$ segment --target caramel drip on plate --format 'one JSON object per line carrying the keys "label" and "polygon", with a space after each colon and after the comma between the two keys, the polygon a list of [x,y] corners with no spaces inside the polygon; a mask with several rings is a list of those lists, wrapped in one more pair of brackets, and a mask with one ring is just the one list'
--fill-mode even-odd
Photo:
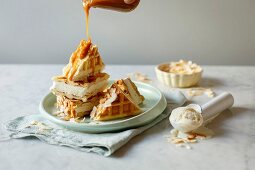
{"label": "caramel drip on plate", "polygon": [[74,105],[71,101],[70,106],[70,113],[72,118],[76,117],[76,112],[74,108],[76,107]]}

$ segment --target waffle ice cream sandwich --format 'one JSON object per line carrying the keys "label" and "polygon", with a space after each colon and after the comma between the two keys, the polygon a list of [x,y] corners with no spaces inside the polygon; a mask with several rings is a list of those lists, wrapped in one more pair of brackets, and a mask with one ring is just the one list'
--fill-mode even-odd
{"label": "waffle ice cream sandwich", "polygon": [[[125,81],[121,79],[116,82],[109,88],[103,93],[105,93],[103,97],[104,98],[101,98],[99,103],[101,103],[96,107],[94,107],[90,115],[92,120],[97,120],[102,121],[116,119],[131,116],[137,115],[141,113],[141,110],[137,103],[137,98],[132,98],[132,95],[130,95],[130,88],[124,87],[122,87],[126,85],[122,83]],[[133,94],[133,96],[139,97],[143,102],[144,98],[141,94],[140,94],[138,90],[134,90],[136,91],[132,91],[132,93],[136,93],[135,95]],[[133,83],[134,88],[137,89],[137,88],[133,82],[129,79],[130,83]],[[141,103],[140,100],[139,103]]]}
{"label": "waffle ice cream sandwich", "polygon": [[52,77],[53,83],[51,89],[52,93],[57,96],[57,106],[60,111],[64,113],[67,117],[72,118],[82,117],[90,113],[93,107],[99,103],[99,94],[107,87],[108,83],[109,75],[106,73],[102,72],[105,66],[99,53],[97,46],[92,44],[90,40],[86,41],[82,39],[80,43],[75,52],[73,52],[67,65],[63,70],[63,75]]}

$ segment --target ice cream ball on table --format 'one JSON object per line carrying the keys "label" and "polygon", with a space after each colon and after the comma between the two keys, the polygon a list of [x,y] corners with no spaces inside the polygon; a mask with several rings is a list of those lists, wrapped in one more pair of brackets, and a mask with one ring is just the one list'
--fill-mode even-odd
{"label": "ice cream ball on table", "polygon": [[198,128],[203,124],[202,110],[200,106],[196,104],[191,104],[185,107],[179,107],[173,110],[169,119],[170,119],[170,122],[174,128],[183,132],[189,132]]}

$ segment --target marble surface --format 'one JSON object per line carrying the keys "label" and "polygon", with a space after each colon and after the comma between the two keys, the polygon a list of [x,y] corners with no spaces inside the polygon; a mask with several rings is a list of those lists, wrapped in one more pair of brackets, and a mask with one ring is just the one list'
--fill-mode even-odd
{"label": "marble surface", "polygon": [[[124,170],[141,169],[169,169],[182,170],[186,169],[193,170],[204,169],[209,170],[214,169],[221,170],[225,169],[238,170],[252,170],[255,166],[255,107],[254,103],[255,99],[255,67],[242,67],[234,66],[230,67],[222,66],[204,66],[204,76],[200,86],[211,87],[216,91],[228,91],[232,93],[235,99],[234,107],[229,110],[225,111],[208,126],[215,132],[215,136],[211,139],[202,141],[196,144],[192,145],[192,150],[177,147],[167,142],[164,136],[169,134],[172,128],[166,120],[142,134],[134,138],[126,145],[115,153],[110,157],[104,157],[94,154],[81,152],[65,147],[54,146],[46,144],[34,138],[13,140],[0,142],[0,169],[5,170],[24,169],[29,170],[35,169],[39,170],[44,169],[50,170],[57,169],[91,169],[95,170],[108,169],[120,169]],[[61,74],[62,65],[0,65],[0,92],[1,96],[0,100],[1,106],[0,108],[1,124],[7,120],[23,115],[34,114],[38,114],[38,105],[41,99],[49,90],[52,75]],[[140,72],[148,74],[153,79],[155,79],[154,66],[143,66],[111,65],[106,67],[106,72],[110,73],[113,79],[120,78],[132,72]]]}

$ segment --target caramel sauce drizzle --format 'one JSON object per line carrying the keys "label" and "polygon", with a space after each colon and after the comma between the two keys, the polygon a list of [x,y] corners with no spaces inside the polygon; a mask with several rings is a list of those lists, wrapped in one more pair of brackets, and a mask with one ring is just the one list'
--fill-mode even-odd
{"label": "caramel sauce drizzle", "polygon": [[76,112],[74,108],[76,107],[74,105],[72,101],[70,104],[70,114],[72,118],[76,117]]}
{"label": "caramel sauce drizzle", "polygon": [[92,44],[91,41],[89,34],[89,14],[90,4],[91,2],[87,0],[83,0],[83,7],[86,17],[86,35],[88,39],[88,41],[82,40],[81,41],[75,52],[73,52],[70,58],[68,69],[64,73],[66,77],[67,77],[69,81],[72,81],[75,74],[78,68],[78,64],[79,60],[84,59],[88,54],[90,48]]}
{"label": "caramel sauce drizzle", "polygon": [[88,39],[90,39],[89,32],[89,11],[91,6],[91,2],[87,0],[83,0],[83,8],[85,13],[86,19],[86,35]]}
{"label": "caramel sauce drizzle", "polygon": [[73,52],[70,58],[68,69],[67,71],[66,69],[65,76],[69,79],[67,80],[72,81],[73,77],[76,72],[78,68],[78,65],[79,59],[84,59],[87,55],[92,44],[90,38],[88,41],[82,40],[81,41],[78,47],[75,52]]}

